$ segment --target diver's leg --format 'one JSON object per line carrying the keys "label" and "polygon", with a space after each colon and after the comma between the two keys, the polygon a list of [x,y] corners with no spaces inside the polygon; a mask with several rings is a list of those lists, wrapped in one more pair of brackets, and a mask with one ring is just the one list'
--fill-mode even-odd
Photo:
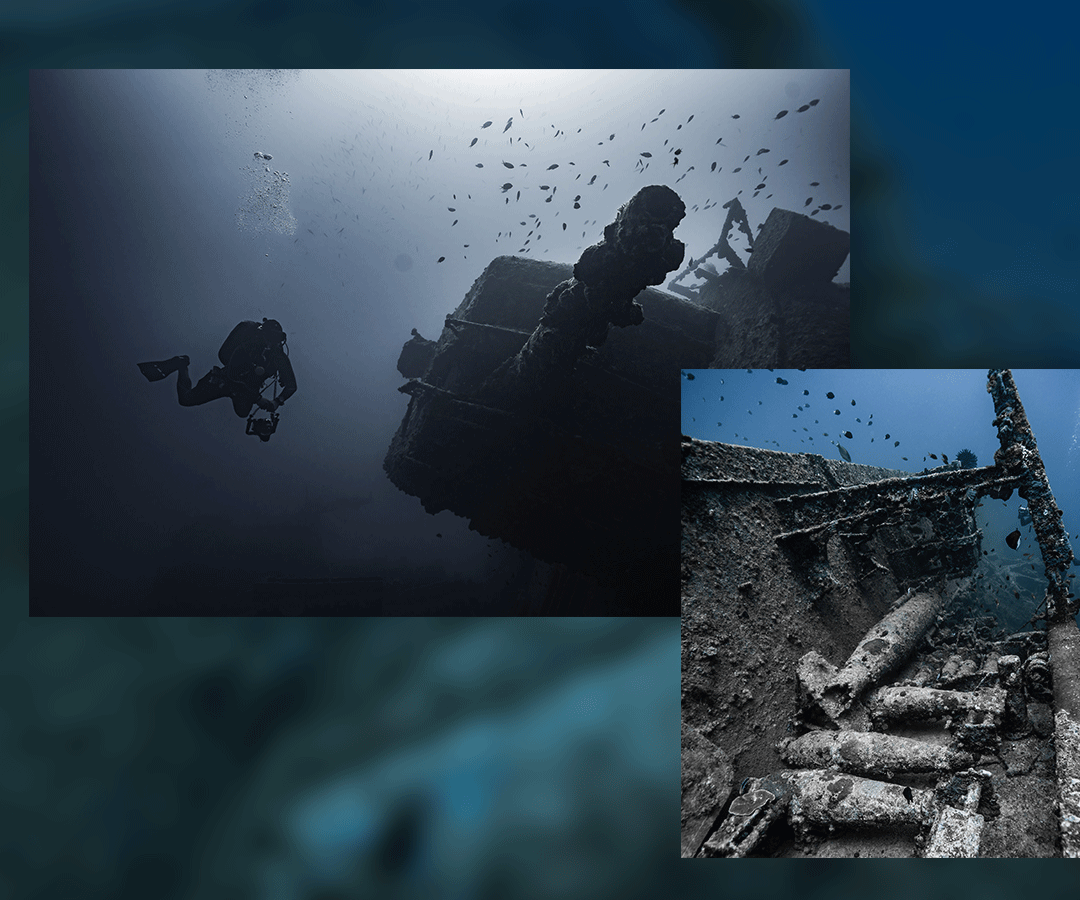
{"label": "diver's leg", "polygon": [[182,365],[186,365],[189,360],[187,356],[176,356],[166,360],[155,362],[146,362],[137,364],[141,372],[147,380],[152,382],[161,380],[179,369]]}
{"label": "diver's leg", "polygon": [[251,413],[255,401],[255,397],[253,393],[241,388],[234,391],[231,397],[236,415],[245,418]]}
{"label": "diver's leg", "polygon": [[192,400],[192,384],[187,365],[182,365],[178,371],[177,388],[178,400],[181,406],[189,406],[196,405]]}
{"label": "diver's leg", "polygon": [[224,379],[212,369],[192,388],[187,366],[183,366],[179,371],[177,385],[178,402],[183,406],[191,406],[200,405],[228,395],[228,388]]}

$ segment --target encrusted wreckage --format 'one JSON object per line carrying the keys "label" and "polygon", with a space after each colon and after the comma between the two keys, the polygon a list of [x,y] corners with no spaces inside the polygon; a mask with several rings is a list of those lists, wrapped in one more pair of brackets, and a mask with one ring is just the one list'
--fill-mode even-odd
{"label": "encrusted wreckage", "polygon": [[[789,209],[772,209],[755,240],[746,213],[737,197],[723,204],[728,213],[717,244],[699,258],[689,260],[687,267],[668,283],[667,288],[717,312],[716,352],[706,367],[733,368],[754,364],[748,360],[770,360],[755,365],[781,368],[809,366],[821,369],[850,366],[849,322],[850,318],[850,285],[833,282],[849,253],[850,234]],[[752,255],[745,265],[727,238],[736,224],[747,240]],[[706,281],[698,291],[679,284],[693,275]],[[728,269],[721,273],[708,263],[713,258],[726,262]],[[684,360],[684,368],[693,364]]]}
{"label": "encrusted wreckage", "polygon": [[[1068,572],[1073,556],[1035,443],[1009,370],[990,370],[988,381],[1001,446],[991,467],[949,469],[913,476],[801,454],[793,455],[683,439],[683,856],[1080,856],[1080,634]],[[990,621],[973,613],[970,603],[981,540],[973,509],[983,495],[1007,500],[1014,489],[1026,499],[1047,575],[1044,615],[1031,622],[1046,627],[995,636]],[[686,782],[686,763],[703,767],[712,780],[708,796]],[[718,559],[741,559],[738,572],[715,564]]]}

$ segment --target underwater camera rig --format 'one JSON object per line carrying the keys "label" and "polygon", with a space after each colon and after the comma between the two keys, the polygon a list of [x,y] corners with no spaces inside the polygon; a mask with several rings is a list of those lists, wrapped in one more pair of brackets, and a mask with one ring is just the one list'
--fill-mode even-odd
{"label": "underwater camera rig", "polygon": [[[256,418],[257,412],[261,410],[261,406],[251,411],[247,421],[246,434],[258,436],[262,442],[268,442],[271,435],[275,433],[280,418],[280,414],[275,409],[270,412],[269,418]],[[273,385],[273,398],[276,406],[277,397],[278,378],[276,372],[269,383]],[[260,398],[266,388],[265,384],[259,391]],[[258,368],[256,371],[261,375],[263,370]]]}
{"label": "underwater camera rig", "polygon": [[[272,394],[275,406],[270,412],[269,418],[256,418],[257,411],[252,409],[247,422],[246,434],[258,436],[262,442],[268,442],[271,435],[275,433],[280,417],[276,410],[278,405],[277,400],[278,396],[279,378],[278,372],[274,370],[267,382],[262,384],[258,392],[260,399],[269,384],[273,386]],[[253,369],[254,374],[261,378],[266,370],[260,364]],[[282,344],[285,355],[288,356],[288,348],[282,335]],[[262,358],[265,365],[267,350],[264,349]],[[264,316],[263,323],[268,321]]]}
{"label": "underwater camera rig", "polygon": [[276,430],[280,416],[277,411],[271,413],[269,418],[256,418],[255,411],[248,416],[246,434],[251,435],[256,435],[264,442],[268,442],[271,436]]}

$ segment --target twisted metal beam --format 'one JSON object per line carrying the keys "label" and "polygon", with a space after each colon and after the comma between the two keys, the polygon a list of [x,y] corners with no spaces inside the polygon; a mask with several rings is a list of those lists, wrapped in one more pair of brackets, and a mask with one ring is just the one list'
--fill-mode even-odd
{"label": "twisted metal beam", "polygon": [[1043,556],[1048,583],[1046,597],[1049,644],[1053,677],[1056,759],[1063,858],[1080,858],[1080,636],[1075,619],[1080,603],[1069,596],[1067,572],[1074,558],[1061,521],[1062,514],[1055,502],[1035,440],[1009,370],[990,369],[987,388],[994,401],[1001,448],[995,454],[995,462],[1008,473],[1021,475],[1020,495],[1027,500],[1033,526]]}
{"label": "twisted metal beam", "polygon": [[996,415],[993,425],[997,426],[1001,447],[995,454],[995,463],[1008,474],[1020,476],[1019,495],[1027,500],[1036,537],[1042,552],[1049,584],[1047,595],[1047,618],[1052,623],[1074,618],[1080,608],[1080,602],[1069,598],[1068,572],[1074,557],[1061,521],[1062,514],[1054,499],[1036,443],[1010,371],[1006,369],[991,369],[989,373],[987,388],[993,399]]}

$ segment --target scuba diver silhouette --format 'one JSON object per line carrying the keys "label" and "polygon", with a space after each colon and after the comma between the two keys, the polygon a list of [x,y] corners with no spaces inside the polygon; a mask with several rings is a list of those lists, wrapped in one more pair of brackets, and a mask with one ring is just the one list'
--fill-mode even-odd
{"label": "scuba diver silhouette", "polygon": [[[185,355],[162,361],[139,363],[139,368],[149,381],[162,380],[174,371],[178,372],[177,393],[180,406],[196,406],[224,397],[231,398],[236,416],[248,418],[247,434],[255,434],[265,442],[276,429],[279,416],[277,410],[296,390],[296,379],[287,353],[286,336],[278,320],[264,318],[261,324],[251,321],[242,321],[231,332],[217,353],[223,367],[215,366],[193,387],[188,371],[189,357]],[[275,380],[275,398],[269,399],[262,397],[265,384],[270,378]],[[255,419],[254,405],[272,414],[270,419]],[[282,393],[276,396],[276,384],[280,380]]]}

